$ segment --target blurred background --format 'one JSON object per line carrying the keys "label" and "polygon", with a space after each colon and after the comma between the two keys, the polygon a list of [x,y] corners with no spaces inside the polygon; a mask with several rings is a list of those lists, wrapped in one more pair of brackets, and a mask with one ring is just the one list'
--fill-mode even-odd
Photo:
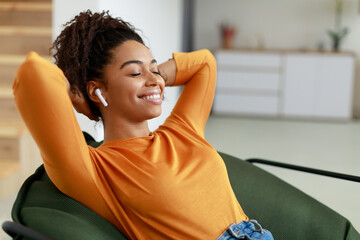
{"label": "blurred background", "polygon": [[[10,219],[11,207],[21,184],[41,163],[40,154],[15,108],[12,92],[12,83],[17,68],[30,50],[36,51],[45,58],[52,61],[49,49],[52,42],[61,31],[64,24],[81,11],[89,9],[93,11],[109,10],[113,16],[120,17],[134,25],[142,36],[158,62],[166,61],[173,52],[198,50],[204,48],[210,49],[217,59],[218,77],[213,109],[206,127],[206,139],[218,150],[243,159],[255,157],[360,176],[360,78],[359,73],[360,65],[358,57],[360,53],[360,2],[356,0],[260,0],[256,1],[248,0],[101,0],[0,0],[0,222]],[[317,199],[349,219],[360,232],[360,184],[274,168],[260,166]],[[166,92],[162,116],[149,122],[152,130],[156,129],[170,113],[180,93],[181,88],[168,88]],[[81,127],[99,140],[103,139],[102,126],[77,114]],[[7,239],[1,231],[0,239]]]}

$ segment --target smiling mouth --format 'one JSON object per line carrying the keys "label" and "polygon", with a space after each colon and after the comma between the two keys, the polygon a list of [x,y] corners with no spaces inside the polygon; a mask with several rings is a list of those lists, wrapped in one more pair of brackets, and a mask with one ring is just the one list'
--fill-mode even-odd
{"label": "smiling mouth", "polygon": [[160,105],[162,104],[163,98],[162,100],[162,95],[158,93],[155,93],[155,94],[143,96],[139,98],[141,99],[147,103],[149,104]]}
{"label": "smiling mouth", "polygon": [[141,97],[141,99],[147,100],[152,99],[156,100],[161,99],[161,95],[159,94],[152,94],[154,95],[150,95]]}

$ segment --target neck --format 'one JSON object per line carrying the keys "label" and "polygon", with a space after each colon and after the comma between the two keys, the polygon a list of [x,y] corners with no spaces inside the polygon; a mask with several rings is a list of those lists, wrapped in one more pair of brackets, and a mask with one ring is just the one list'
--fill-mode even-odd
{"label": "neck", "polygon": [[148,123],[147,121],[139,122],[125,122],[121,120],[119,120],[115,121],[113,118],[113,120],[109,120],[105,121],[104,119],[104,142],[112,141],[113,140],[140,137],[150,136],[150,131],[148,127]]}

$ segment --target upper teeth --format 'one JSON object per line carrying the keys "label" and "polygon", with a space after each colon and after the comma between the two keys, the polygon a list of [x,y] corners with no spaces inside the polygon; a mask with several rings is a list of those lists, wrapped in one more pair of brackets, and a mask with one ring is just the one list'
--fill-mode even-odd
{"label": "upper teeth", "polygon": [[160,98],[160,94],[153,94],[155,95],[151,95],[142,97],[142,99],[159,99]]}

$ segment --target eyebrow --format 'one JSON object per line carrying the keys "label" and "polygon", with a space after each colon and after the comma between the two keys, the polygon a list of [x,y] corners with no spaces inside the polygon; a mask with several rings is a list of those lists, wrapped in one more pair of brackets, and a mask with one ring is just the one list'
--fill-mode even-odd
{"label": "eyebrow", "polygon": [[[122,69],[126,66],[132,64],[143,64],[143,62],[139,60],[132,60],[125,62],[121,65],[120,69]],[[152,60],[151,60],[150,64],[153,64],[158,62],[154,59]]]}

